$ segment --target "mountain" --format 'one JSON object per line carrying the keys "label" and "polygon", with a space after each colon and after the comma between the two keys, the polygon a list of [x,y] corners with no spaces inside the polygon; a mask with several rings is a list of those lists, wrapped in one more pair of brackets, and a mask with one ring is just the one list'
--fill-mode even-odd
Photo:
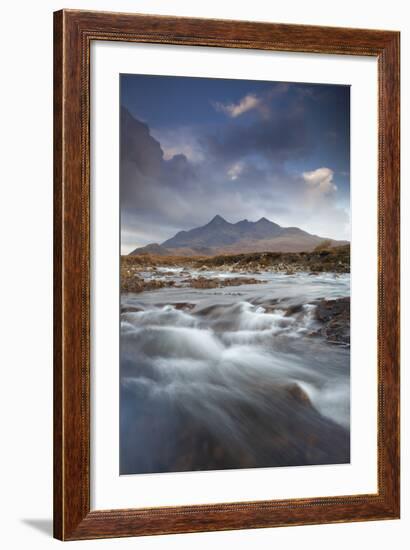
{"label": "mountain", "polygon": [[244,220],[234,223],[227,222],[221,215],[216,215],[210,222],[203,226],[186,231],[180,231],[176,235],[160,244],[154,243],[134,250],[130,255],[143,254],[174,255],[188,256],[199,255],[213,256],[211,255],[252,252],[294,252],[311,251],[324,241],[329,241],[330,246],[348,245],[348,241],[338,241],[311,234],[296,227],[282,227],[264,217],[255,222]]}

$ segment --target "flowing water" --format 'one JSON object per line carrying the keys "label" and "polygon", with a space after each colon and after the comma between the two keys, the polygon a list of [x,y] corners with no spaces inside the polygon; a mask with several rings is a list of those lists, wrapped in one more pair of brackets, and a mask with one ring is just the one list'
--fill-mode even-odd
{"label": "flowing water", "polygon": [[[258,284],[209,289],[169,288],[135,294],[125,294],[121,296],[120,458],[121,474],[344,463],[350,461],[350,351],[347,346],[335,345],[315,334],[318,328],[315,312],[317,300],[350,296],[350,275],[319,274],[246,274],[266,282]],[[178,269],[166,269],[155,274],[156,278],[168,278],[180,283],[187,277]],[[232,277],[232,273],[200,272],[201,277]]]}

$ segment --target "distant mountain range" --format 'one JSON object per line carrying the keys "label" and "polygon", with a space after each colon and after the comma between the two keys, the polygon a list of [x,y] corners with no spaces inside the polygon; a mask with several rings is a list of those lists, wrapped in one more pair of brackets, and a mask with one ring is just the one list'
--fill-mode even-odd
{"label": "distant mountain range", "polygon": [[217,214],[210,222],[203,226],[186,231],[180,231],[176,235],[160,244],[155,243],[136,249],[129,254],[133,255],[144,254],[191,256],[198,255],[211,256],[221,254],[233,254],[255,252],[294,252],[311,251],[323,242],[328,241],[329,246],[339,246],[348,244],[348,241],[340,241],[314,235],[295,227],[283,227],[263,217],[256,222],[252,222],[245,219],[236,223],[230,223]]}

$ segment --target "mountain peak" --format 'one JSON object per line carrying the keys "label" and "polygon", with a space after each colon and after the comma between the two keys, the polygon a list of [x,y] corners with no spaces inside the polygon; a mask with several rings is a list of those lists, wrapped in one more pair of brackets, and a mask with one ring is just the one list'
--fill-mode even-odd
{"label": "mountain peak", "polygon": [[[235,223],[231,223],[224,219],[221,215],[217,214],[205,225],[188,230],[181,231],[159,245],[153,244],[140,249],[136,249],[132,254],[147,253],[166,255],[213,255],[230,253],[231,254],[242,254],[248,252],[296,252],[312,250],[325,239],[294,227],[282,227],[263,216],[255,222],[244,219]],[[332,241],[333,245],[346,244],[342,241]]]}
{"label": "mountain peak", "polygon": [[208,225],[210,224],[219,223],[228,223],[223,217],[218,214],[216,215],[215,215],[213,219],[210,221]]}

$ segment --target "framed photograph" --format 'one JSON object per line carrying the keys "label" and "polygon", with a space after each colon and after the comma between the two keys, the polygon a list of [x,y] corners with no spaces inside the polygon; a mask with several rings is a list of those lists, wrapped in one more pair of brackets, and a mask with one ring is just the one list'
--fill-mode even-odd
{"label": "framed photograph", "polygon": [[399,518],[399,32],[64,10],[54,13],[54,274],[54,537],[67,540],[389,519]]}

